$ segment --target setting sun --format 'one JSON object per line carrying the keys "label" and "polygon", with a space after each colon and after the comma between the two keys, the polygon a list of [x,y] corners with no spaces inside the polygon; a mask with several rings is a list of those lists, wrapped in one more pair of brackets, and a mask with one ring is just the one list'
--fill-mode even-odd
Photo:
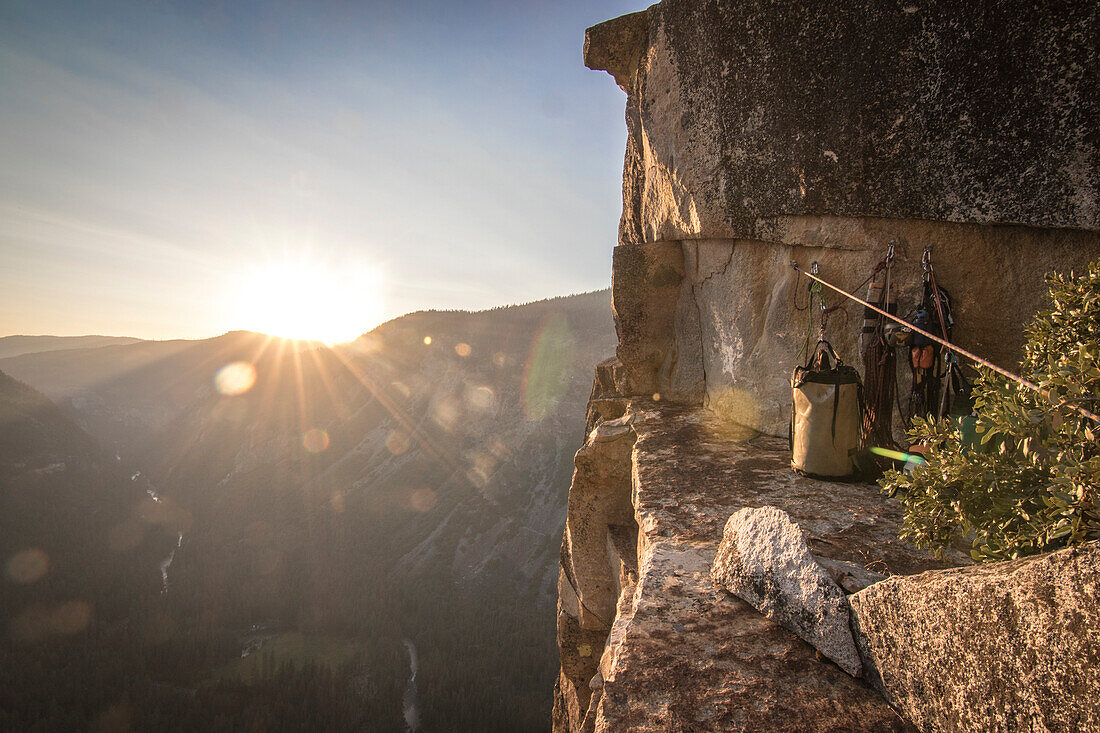
{"label": "setting sun", "polygon": [[323,341],[329,345],[352,340],[371,328],[380,320],[379,276],[376,269],[368,267],[351,267],[340,269],[313,262],[287,262],[268,266],[245,277],[234,292],[230,309],[231,319],[243,328],[285,338]]}

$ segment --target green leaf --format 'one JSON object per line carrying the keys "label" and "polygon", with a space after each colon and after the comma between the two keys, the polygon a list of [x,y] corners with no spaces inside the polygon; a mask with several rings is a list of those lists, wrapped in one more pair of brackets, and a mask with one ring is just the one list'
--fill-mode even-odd
{"label": "green leaf", "polygon": [[1100,399],[1100,260],[1080,276],[1048,276],[1055,308],[1039,313],[1025,329],[1027,335],[1021,372],[1050,391],[1055,403],[983,367],[973,389],[979,448],[964,447],[957,426],[944,421],[913,419],[908,432],[913,441],[931,444],[928,462],[907,475],[890,472],[879,482],[884,492],[898,497],[906,511],[901,536],[940,554],[954,541],[964,538],[973,544],[972,557],[981,562],[1022,556],[1100,537],[1100,447],[1096,440],[1100,428],[1066,408],[1052,409],[1059,400]]}

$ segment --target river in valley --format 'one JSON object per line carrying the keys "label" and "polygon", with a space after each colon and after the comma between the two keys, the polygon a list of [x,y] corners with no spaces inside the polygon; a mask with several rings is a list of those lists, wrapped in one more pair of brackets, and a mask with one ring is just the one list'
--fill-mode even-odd
{"label": "river in valley", "polygon": [[[162,582],[162,594],[166,595],[168,591],[168,571],[174,559],[177,550],[181,547],[183,538],[183,532],[177,532],[177,543],[170,553],[161,562],[159,566]],[[146,493],[154,502],[159,504],[162,501],[158,494],[152,489],[147,488]],[[140,475],[140,470],[131,477],[132,481],[137,479]]]}
{"label": "river in valley", "polygon": [[416,686],[416,679],[418,664],[416,647],[407,637],[403,642],[409,657],[410,665],[410,674],[403,697],[403,712],[407,732],[413,733],[419,729],[419,712],[416,702],[417,691]]}

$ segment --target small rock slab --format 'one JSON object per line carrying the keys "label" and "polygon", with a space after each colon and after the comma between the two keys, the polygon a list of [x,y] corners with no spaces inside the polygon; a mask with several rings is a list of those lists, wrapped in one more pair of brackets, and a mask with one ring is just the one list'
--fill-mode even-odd
{"label": "small rock slab", "polygon": [[810,644],[852,676],[860,676],[862,666],[849,626],[849,606],[845,592],[818,563],[808,546],[801,530],[784,511],[772,506],[741,509],[728,518],[711,572],[714,581]]}

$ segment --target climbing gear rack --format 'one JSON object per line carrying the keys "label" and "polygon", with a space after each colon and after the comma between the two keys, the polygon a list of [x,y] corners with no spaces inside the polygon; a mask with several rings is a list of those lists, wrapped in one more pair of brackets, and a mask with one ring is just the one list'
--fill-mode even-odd
{"label": "climbing gear rack", "polygon": [[945,340],[895,315],[889,313],[825,281],[816,275],[808,273],[799,266],[797,262],[791,261],[791,268],[851,300],[870,308],[881,315],[910,329],[913,333],[921,335],[939,344],[958,356],[962,356],[1003,376],[1037,393],[1058,406],[1065,406],[1092,421],[1100,425],[1100,415],[1072,402],[1057,400],[1050,391],[991,362]]}
{"label": "climbing gear rack", "polygon": [[[907,418],[922,415],[940,418],[948,414],[951,404],[950,399],[952,379],[958,366],[940,342],[928,338],[915,331],[909,351],[909,364],[912,375],[912,385]],[[926,247],[922,255],[923,293],[921,302],[912,318],[912,323],[920,328],[940,335],[945,343],[950,341],[954,320],[952,315],[950,295],[937,284],[931,258],[931,249]]]}

